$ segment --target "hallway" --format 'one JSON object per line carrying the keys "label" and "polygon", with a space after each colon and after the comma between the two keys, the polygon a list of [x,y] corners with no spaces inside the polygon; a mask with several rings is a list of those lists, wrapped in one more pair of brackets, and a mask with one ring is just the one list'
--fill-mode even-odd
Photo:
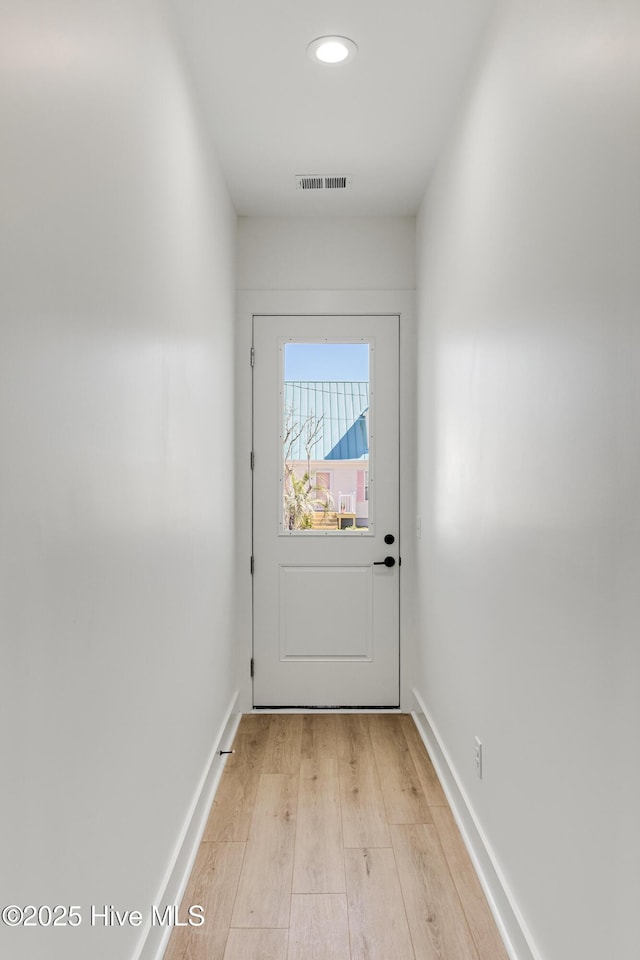
{"label": "hallway", "polygon": [[[347,920],[351,951],[361,960],[367,936],[428,958],[424,903],[407,894],[407,870],[436,886],[434,916],[464,918],[436,933],[479,960],[497,960],[458,873],[460,843],[446,834],[448,811],[431,793],[413,735],[412,713],[514,960],[637,960],[640,903],[640,4],[638,0],[5,0],[0,9],[0,723],[5,732],[0,786],[0,907],[78,905],[84,921],[76,927],[31,929],[1,923],[0,954],[13,960],[160,960],[169,933],[155,921],[155,904],[177,905],[239,716],[280,700],[254,699],[264,677],[253,604],[265,549],[255,545],[254,509],[280,524],[277,470],[252,500],[252,393],[263,355],[250,365],[260,317],[399,317],[399,708],[407,713],[395,732],[385,717],[247,718],[199,854],[194,894],[212,904],[212,956],[249,960],[254,940],[292,956],[312,902]],[[316,37],[346,36],[359,55],[342,64],[322,64],[310,58]],[[395,943],[376,904],[377,873],[390,875],[398,907]],[[329,636],[341,612],[314,593],[299,610]],[[309,856],[320,832],[311,812],[325,802],[334,832]],[[93,904],[141,922],[91,924]],[[268,897],[252,864],[271,858]],[[410,838],[437,859],[403,856]],[[376,470],[367,479],[376,532]],[[322,189],[299,189],[299,176],[324,180]]]}
{"label": "hallway", "polygon": [[215,799],[182,904],[181,919],[194,904],[202,905],[207,922],[201,927],[176,928],[164,960],[415,960],[507,960],[505,951],[446,800],[411,715],[388,714],[257,714],[243,716]]}

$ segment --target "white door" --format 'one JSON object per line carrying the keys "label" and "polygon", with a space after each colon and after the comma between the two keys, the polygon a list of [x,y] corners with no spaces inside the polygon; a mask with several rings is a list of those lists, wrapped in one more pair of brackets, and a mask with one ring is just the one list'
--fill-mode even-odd
{"label": "white door", "polygon": [[390,707],[399,705],[399,397],[398,366],[399,318],[394,316],[330,316],[296,317],[258,316],[254,318],[253,424],[253,487],[254,705],[258,707]]}

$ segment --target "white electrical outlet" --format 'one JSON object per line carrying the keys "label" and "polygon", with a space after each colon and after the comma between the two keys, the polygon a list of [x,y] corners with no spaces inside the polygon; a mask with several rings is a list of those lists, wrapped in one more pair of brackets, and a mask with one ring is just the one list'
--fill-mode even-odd
{"label": "white electrical outlet", "polygon": [[483,766],[482,747],[482,743],[478,737],[475,737],[475,762],[477,775],[480,780],[483,776]]}

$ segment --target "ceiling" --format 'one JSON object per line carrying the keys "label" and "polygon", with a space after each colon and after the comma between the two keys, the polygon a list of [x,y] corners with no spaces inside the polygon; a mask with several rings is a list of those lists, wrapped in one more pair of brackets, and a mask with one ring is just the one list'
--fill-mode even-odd
{"label": "ceiling", "polygon": [[[225,0],[169,0],[188,60],[199,105],[217,151],[238,215],[250,216],[357,215],[410,215],[416,212],[451,119],[456,112],[495,0]],[[360,49],[355,60],[331,67],[310,61],[305,48],[314,38],[330,34],[351,37]],[[350,191],[301,191],[296,188],[296,173],[352,177]]]}

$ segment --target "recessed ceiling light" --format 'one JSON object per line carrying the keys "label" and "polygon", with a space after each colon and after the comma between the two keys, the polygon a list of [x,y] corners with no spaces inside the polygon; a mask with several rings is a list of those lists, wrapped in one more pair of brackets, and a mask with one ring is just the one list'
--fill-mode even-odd
{"label": "recessed ceiling light", "polygon": [[316,39],[309,44],[307,48],[308,54],[312,60],[321,62],[327,64],[334,64],[343,63],[355,57],[358,49],[356,44],[351,40],[347,38],[338,36],[325,36]]}

